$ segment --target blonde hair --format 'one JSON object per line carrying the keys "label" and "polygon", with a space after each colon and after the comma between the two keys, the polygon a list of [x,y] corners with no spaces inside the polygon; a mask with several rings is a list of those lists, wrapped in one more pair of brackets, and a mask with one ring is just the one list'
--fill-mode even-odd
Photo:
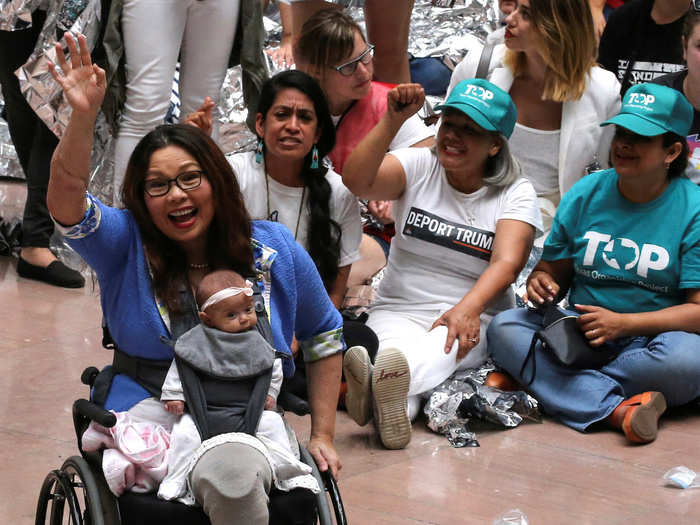
{"label": "blonde hair", "polygon": [[[587,75],[596,62],[597,48],[593,22],[588,0],[530,0],[530,20],[537,37],[537,50],[547,66],[547,71],[542,99],[562,102],[580,99],[585,89]],[[504,59],[505,65],[511,69],[516,77],[524,71],[526,60],[525,53],[507,50]]]}
{"label": "blonde hair", "polygon": [[305,22],[295,45],[294,53],[301,66],[311,75],[317,77],[322,77],[325,69],[338,65],[350,55],[354,49],[355,35],[359,34],[366,43],[366,39],[359,25],[348,15],[336,9],[325,9],[317,12]]}

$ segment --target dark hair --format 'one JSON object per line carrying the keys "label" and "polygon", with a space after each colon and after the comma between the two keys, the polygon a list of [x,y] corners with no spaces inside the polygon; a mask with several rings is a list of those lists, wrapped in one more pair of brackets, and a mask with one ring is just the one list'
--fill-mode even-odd
{"label": "dark hair", "polygon": [[[328,168],[319,160],[319,167],[315,169],[310,168],[313,153],[309,152],[304,159],[303,167],[300,177],[309,194],[307,204],[309,212],[308,239],[309,253],[317,268],[328,291],[337,276],[340,257],[340,249],[341,227],[331,218],[330,209],[331,186],[325,178]],[[312,77],[298,70],[283,71],[269,79],[263,86],[260,94],[257,111],[265,119],[279,93],[286,89],[296,89],[308,97],[313,103],[320,131],[317,146],[319,159],[328,155],[335,145],[335,129],[325,97],[319,85]]]}
{"label": "dark hair", "polygon": [[325,9],[319,11],[309,18],[303,25],[295,46],[295,54],[304,66],[307,66],[314,75],[322,75],[323,70],[327,67],[337,65],[351,54],[354,48],[355,33],[359,33],[362,39],[367,42],[359,25],[348,15],[337,9]]}
{"label": "dark hair", "polygon": [[682,30],[682,36],[685,40],[685,45],[688,46],[690,37],[696,25],[700,24],[700,12],[696,11],[691,2],[691,5],[685,17]]}
{"label": "dark hair", "polygon": [[667,132],[662,135],[662,147],[667,148],[680,141],[682,148],[680,153],[676,158],[669,166],[668,171],[668,178],[678,177],[684,174],[687,167],[689,154],[689,149],[686,138],[683,137],[672,132]]}
{"label": "dark hair", "polygon": [[187,282],[188,265],[185,252],[180,245],[163,234],[155,225],[146,206],[145,200],[144,183],[153,153],[168,146],[176,146],[187,152],[196,159],[211,186],[214,211],[214,216],[207,232],[206,259],[212,270],[218,268],[230,268],[245,276],[252,276],[255,272],[251,245],[251,223],[236,179],[230,166],[223,153],[210,137],[194,126],[183,124],[159,126],[141,139],[129,159],[121,194],[122,202],[132,214],[139,228],[148,260],[152,270],[154,292],[172,312],[180,312],[179,289],[182,284]]}

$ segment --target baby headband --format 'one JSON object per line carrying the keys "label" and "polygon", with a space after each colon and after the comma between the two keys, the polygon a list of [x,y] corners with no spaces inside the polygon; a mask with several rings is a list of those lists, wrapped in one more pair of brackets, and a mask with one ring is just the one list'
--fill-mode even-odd
{"label": "baby headband", "polygon": [[242,293],[250,298],[253,294],[252,283],[248,280],[245,281],[246,287],[238,288],[240,287],[227,287],[215,293],[205,301],[205,303],[201,306],[200,311],[205,311],[208,307],[213,305],[230,297],[232,297]]}

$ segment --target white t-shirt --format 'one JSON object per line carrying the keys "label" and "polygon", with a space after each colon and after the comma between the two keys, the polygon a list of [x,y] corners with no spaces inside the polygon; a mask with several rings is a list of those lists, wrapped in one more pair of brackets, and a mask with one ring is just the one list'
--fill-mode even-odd
{"label": "white t-shirt", "polygon": [[[501,219],[512,219],[525,222],[540,230],[542,226],[535,192],[530,182],[521,177],[508,187],[485,186],[470,194],[460,193],[449,184],[444,169],[429,148],[410,148],[391,152],[402,164],[406,177],[406,188],[403,195],[394,202],[393,211],[396,227],[385,275],[380,285],[376,307],[394,306],[416,310],[446,310],[455,305],[472,287],[489,264],[497,223]],[[514,306],[514,295],[510,287],[500,299],[493,302],[487,311],[493,314]]]}
{"label": "white t-shirt", "polygon": [[[415,144],[435,135],[435,131],[434,126],[426,126],[418,114],[414,114],[403,123],[392,140],[388,151],[392,151],[398,149],[411,147]],[[341,115],[330,115],[336,129],[341,119]]]}
{"label": "white t-shirt", "polygon": [[516,123],[513,133],[509,139],[509,144],[511,152],[520,162],[523,174],[533,185],[538,196],[545,196],[559,193],[559,176],[558,172],[559,162],[560,130],[541,130],[532,128]]}
{"label": "white t-shirt", "polygon": [[[239,183],[246,207],[252,219],[274,220],[287,226],[294,236],[296,230],[296,241],[308,251],[308,227],[309,217],[308,202],[309,194],[301,187],[292,187],[281,184],[268,176],[270,209],[268,215],[266,180],[264,163],[256,164],[254,151],[227,156]],[[325,177],[331,186],[330,213],[332,219],[337,222],[341,230],[339,267],[346,266],[360,259],[359,248],[362,236],[362,231],[359,206],[357,199],[343,184],[340,175],[329,169]],[[303,207],[299,216],[303,192],[305,193]]]}

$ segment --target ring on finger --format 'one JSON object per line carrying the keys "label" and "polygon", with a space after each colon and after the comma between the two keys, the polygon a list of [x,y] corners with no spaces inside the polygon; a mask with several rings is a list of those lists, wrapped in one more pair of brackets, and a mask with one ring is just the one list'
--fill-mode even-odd
{"label": "ring on finger", "polygon": [[467,340],[472,343],[476,344],[478,342],[478,338],[468,338]]}

